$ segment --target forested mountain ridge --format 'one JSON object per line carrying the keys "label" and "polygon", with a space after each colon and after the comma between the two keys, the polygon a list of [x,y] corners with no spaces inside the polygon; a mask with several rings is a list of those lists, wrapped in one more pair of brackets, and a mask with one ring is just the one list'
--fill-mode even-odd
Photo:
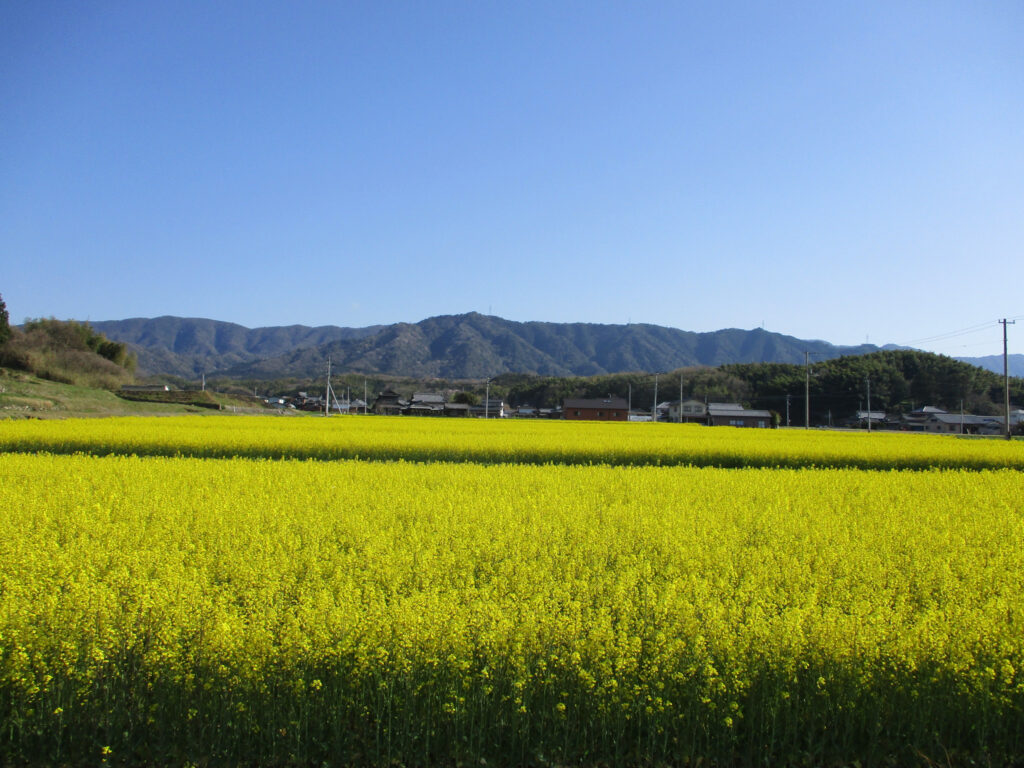
{"label": "forested mountain ridge", "polygon": [[237,324],[206,319],[164,316],[155,318],[136,318],[124,320],[92,322],[91,326],[112,339],[128,344],[137,355],[139,372],[152,375],[161,374],[192,378],[236,365],[276,356],[297,348],[316,347],[335,340],[357,338],[375,333],[380,327],[350,328],[331,326],[312,327],[296,325],[250,329]]}
{"label": "forested mountain ridge", "polygon": [[140,372],[191,377],[214,374],[241,379],[272,379],[286,376],[315,378],[323,374],[328,356],[338,371],[418,377],[483,378],[511,372],[555,376],[588,376],[618,372],[669,370],[686,366],[715,366],[732,363],[773,362],[802,363],[807,350],[816,360],[876,351],[876,345],[842,347],[818,340],[804,340],[759,329],[750,330],[730,329],[700,333],[647,324],[610,325],[587,323],[516,322],[476,313],[432,317],[419,322],[360,328],[290,326],[250,329],[232,323],[171,317],[97,322],[91,324],[109,337],[129,344],[138,356]]}

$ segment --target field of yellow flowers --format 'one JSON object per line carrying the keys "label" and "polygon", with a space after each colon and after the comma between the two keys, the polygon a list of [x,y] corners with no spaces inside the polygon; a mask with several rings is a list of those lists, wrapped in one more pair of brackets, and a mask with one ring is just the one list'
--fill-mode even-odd
{"label": "field of yellow flowers", "polygon": [[0,424],[0,451],[135,455],[207,458],[284,458],[325,460],[348,459],[388,461],[561,464],[580,464],[737,467],[845,467],[866,469],[1011,468],[1024,471],[1024,445],[1020,441],[972,440],[949,436],[897,433],[833,432],[813,430],[711,429],[698,425],[421,418],[274,418],[263,416],[188,416],[180,417],[128,417],[97,420],[20,420]]}
{"label": "field of yellow flowers", "polygon": [[0,764],[125,764],[466,765],[807,764],[1007,764],[1024,759],[1024,449],[1020,443],[646,425],[463,423],[404,418],[196,418],[0,423]]}

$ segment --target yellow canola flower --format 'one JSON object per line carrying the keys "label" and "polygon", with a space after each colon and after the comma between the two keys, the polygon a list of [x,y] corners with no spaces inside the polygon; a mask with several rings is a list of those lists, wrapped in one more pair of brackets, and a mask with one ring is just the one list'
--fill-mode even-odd
{"label": "yellow canola flower", "polygon": [[224,457],[436,461],[464,461],[481,463],[582,464],[750,467],[853,467],[869,469],[969,468],[973,469],[1024,468],[1024,442],[963,439],[951,436],[885,432],[864,433],[817,430],[766,430],[670,424],[571,422],[543,420],[483,420],[401,417],[282,417],[213,415],[160,418],[129,417],[97,420],[0,420],[0,451],[179,456],[218,458]]}
{"label": "yellow canola flower", "polygon": [[[412,763],[426,733],[449,741],[452,756],[521,738],[566,762],[628,741],[647,756],[733,755],[738,745],[769,739],[838,759],[845,738],[888,748],[914,737],[977,750],[962,723],[984,723],[987,751],[1015,743],[1024,710],[1024,547],[1023,475],[1014,469],[875,472],[852,469],[761,469],[167,458],[3,453],[0,468],[0,689],[12,715],[6,743],[57,745],[95,756],[97,723],[104,723],[114,755],[140,754],[132,723],[151,723],[149,733],[258,762],[246,749],[260,749],[263,762],[314,762],[313,744],[358,744],[358,754],[385,763],[390,748]],[[843,733],[830,748],[806,741],[808,733]]]}

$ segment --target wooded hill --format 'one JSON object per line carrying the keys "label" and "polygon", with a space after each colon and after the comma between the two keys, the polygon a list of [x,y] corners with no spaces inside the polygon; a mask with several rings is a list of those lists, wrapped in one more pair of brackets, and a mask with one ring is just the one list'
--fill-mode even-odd
{"label": "wooded hill", "polygon": [[[866,409],[866,376],[871,380],[871,409],[902,413],[927,404],[958,412],[962,401],[966,412],[982,415],[1002,413],[1004,379],[995,373],[943,356],[913,350],[892,350],[815,362],[809,366],[781,363],[732,364],[714,368],[681,368],[658,376],[658,401],[678,400],[681,380],[683,397],[712,402],[740,402],[750,407],[775,411],[785,418],[786,396],[790,396],[791,424],[803,424],[805,386],[808,371],[812,424],[833,423],[852,415],[859,409]],[[631,396],[634,407],[650,409],[654,401],[654,375],[631,373],[583,378],[565,378],[512,375],[499,376],[494,383],[504,389],[511,404],[528,404],[540,407],[554,407],[567,397]],[[1024,404],[1024,379],[1011,377],[1011,401]]]}
{"label": "wooded hill", "polygon": [[[871,410],[883,410],[890,413],[903,412],[930,405],[957,413],[962,406],[965,412],[980,415],[1002,414],[1004,398],[1004,378],[996,373],[944,356],[914,350],[891,350],[860,356],[850,356],[813,363],[809,366],[811,423],[827,423],[830,411],[833,419],[867,408],[867,387],[870,380]],[[807,369],[803,366],[772,364],[724,366],[723,372],[743,380],[749,388],[749,398],[754,407],[773,409],[781,413],[789,393],[794,423],[802,423]],[[1010,378],[1011,403],[1024,403],[1024,378]]]}

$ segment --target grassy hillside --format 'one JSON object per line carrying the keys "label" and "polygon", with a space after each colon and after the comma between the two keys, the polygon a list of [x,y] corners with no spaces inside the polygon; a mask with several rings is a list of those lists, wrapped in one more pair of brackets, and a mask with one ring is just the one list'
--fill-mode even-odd
{"label": "grassy hillside", "polygon": [[11,335],[0,348],[0,365],[25,372],[55,382],[113,390],[132,382],[134,378],[135,360],[124,344],[110,340],[86,323],[51,319],[28,320],[21,328],[12,329]]}
{"label": "grassy hillside", "polygon": [[[131,400],[120,397],[114,392],[100,388],[49,381],[22,371],[0,368],[0,419],[94,417],[144,415],[170,415],[218,412],[221,408],[230,412],[251,413],[266,412],[265,408],[250,399],[212,393],[165,393],[169,395],[190,395],[189,402],[166,402]],[[203,395],[208,404],[204,405],[192,402],[196,395]]]}

